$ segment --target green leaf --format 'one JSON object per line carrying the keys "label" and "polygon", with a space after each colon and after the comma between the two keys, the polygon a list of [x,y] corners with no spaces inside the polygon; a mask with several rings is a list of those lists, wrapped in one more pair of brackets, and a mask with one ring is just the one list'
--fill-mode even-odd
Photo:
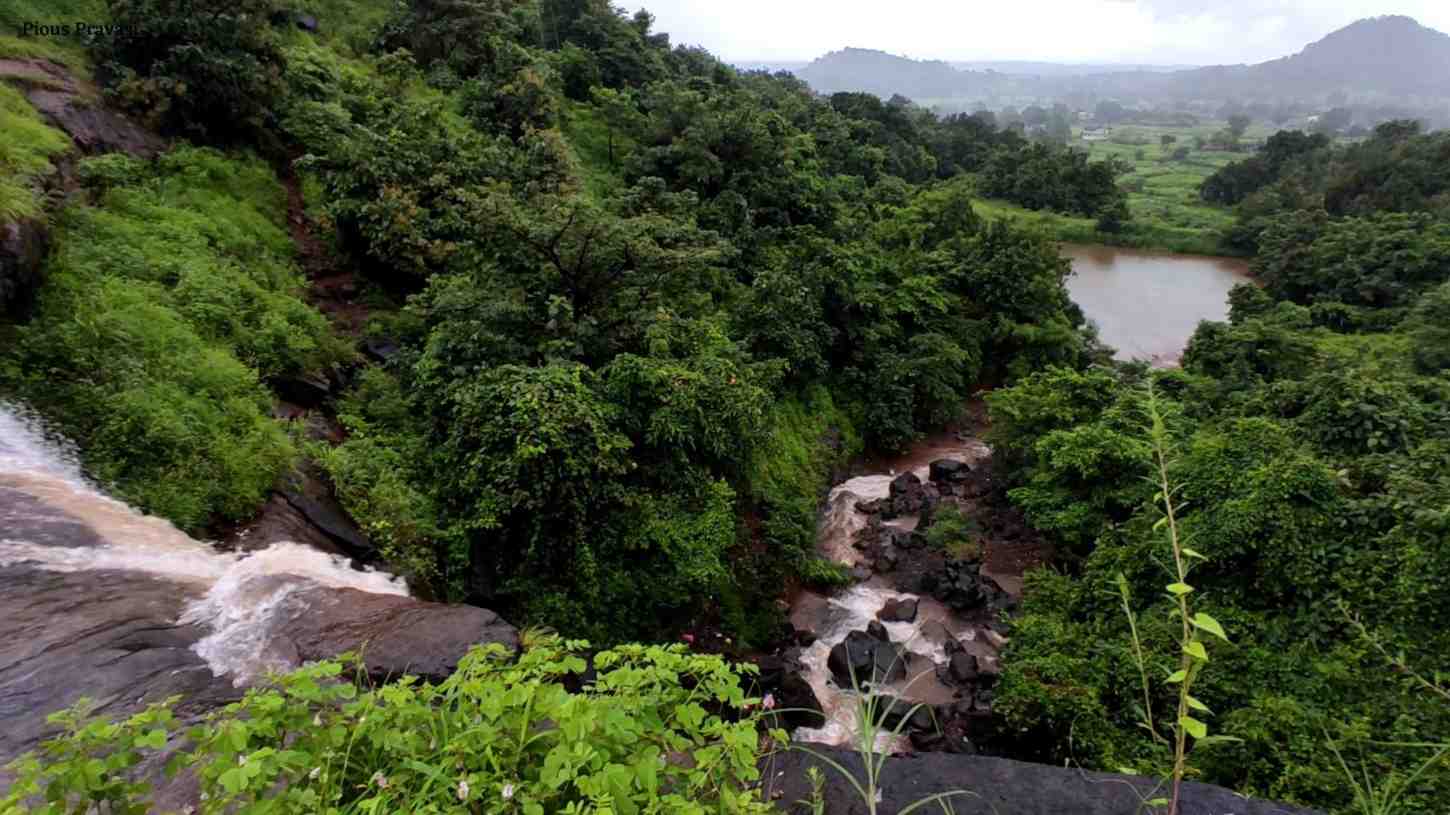
{"label": "green leaf", "polygon": [[1183,555],[1200,560],[1207,560],[1207,557],[1199,552],[1191,548],[1183,547],[1181,551]]}
{"label": "green leaf", "polygon": [[1187,696],[1185,699],[1186,704],[1191,708],[1200,712],[1212,714],[1211,709],[1199,700],[1191,696]]}
{"label": "green leaf", "polygon": [[167,734],[165,730],[159,729],[153,729],[137,739],[135,743],[140,747],[147,747],[153,749],[160,749],[164,747],[167,740]]}
{"label": "green leaf", "polygon": [[1189,735],[1196,739],[1200,740],[1207,737],[1208,731],[1206,724],[1190,716],[1184,716],[1180,718],[1179,723]]}
{"label": "green leaf", "polygon": [[1218,637],[1226,642],[1229,642],[1222,625],[1213,617],[1205,613],[1199,612],[1193,616],[1192,622],[1194,626],[1213,635]]}
{"label": "green leaf", "polygon": [[1166,525],[1168,520],[1166,516],[1159,519],[1153,526],[1153,531],[1156,532],[1162,529]]}
{"label": "green leaf", "polygon": [[1188,643],[1183,647],[1183,651],[1187,654],[1201,661],[1205,662],[1209,662],[1209,657],[1202,643],[1195,640]]}
{"label": "green leaf", "polygon": [[1169,675],[1165,681],[1170,684],[1177,684],[1185,681],[1187,676],[1186,672],[1182,670],[1178,670]]}
{"label": "green leaf", "polygon": [[1180,582],[1168,585],[1165,589],[1170,593],[1177,596],[1185,595],[1194,591],[1193,587],[1185,583]]}

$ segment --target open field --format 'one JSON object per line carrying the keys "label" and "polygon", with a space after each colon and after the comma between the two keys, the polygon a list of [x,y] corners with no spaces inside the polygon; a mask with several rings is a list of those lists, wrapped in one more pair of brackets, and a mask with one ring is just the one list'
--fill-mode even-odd
{"label": "open field", "polygon": [[[1222,123],[1208,123],[1192,127],[1122,126],[1114,127],[1115,138],[1129,137],[1143,144],[1123,144],[1112,141],[1082,142],[1079,130],[1069,146],[1087,150],[1094,159],[1116,158],[1133,169],[1118,180],[1127,191],[1132,220],[1120,234],[1098,232],[1094,219],[1025,209],[1005,201],[981,201],[977,208],[982,215],[1007,217],[1039,227],[1061,240],[1216,255],[1231,254],[1220,246],[1220,233],[1234,222],[1232,210],[1209,204],[1200,199],[1197,189],[1204,179],[1225,165],[1251,156],[1251,152],[1232,152],[1197,149],[1196,140],[1200,137],[1206,141],[1223,127]],[[1265,139],[1276,130],[1266,124],[1254,124],[1242,140],[1251,144]],[[1188,154],[1179,160],[1171,156],[1183,147]],[[1161,139],[1170,135],[1176,140],[1164,146]]]}

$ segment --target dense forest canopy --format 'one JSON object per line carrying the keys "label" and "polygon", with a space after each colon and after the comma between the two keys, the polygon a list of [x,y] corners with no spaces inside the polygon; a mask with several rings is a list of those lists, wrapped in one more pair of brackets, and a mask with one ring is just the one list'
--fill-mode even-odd
{"label": "dense forest canopy", "polygon": [[[1232,635],[1194,678],[1218,739],[1195,738],[1190,775],[1245,794],[1359,812],[1344,762],[1406,787],[1402,812],[1439,813],[1450,792],[1450,768],[1422,761],[1450,736],[1442,675],[1450,663],[1450,248],[1450,136],[1394,119],[1355,145],[1288,131],[1207,179],[1198,195],[1234,210],[1226,244],[1251,256],[1256,283],[1234,289],[1228,322],[1201,324],[1176,370],[1112,362],[1064,288],[1071,269],[1046,234],[979,214],[981,196],[1092,219],[1107,233],[1129,219],[1118,163],[1027,138],[988,115],[938,116],[904,98],[849,91],[818,95],[792,75],[739,71],[601,0],[313,0],[314,26],[273,0],[109,0],[109,18],[137,36],[93,41],[75,61],[92,66],[109,100],[177,141],[154,160],[112,154],[77,161],[74,201],[58,212],[48,281],[28,322],[1,326],[0,387],[43,411],[78,443],[88,468],[125,500],[198,533],[249,517],[275,482],[298,466],[320,469],[392,567],[426,597],[488,605],[517,622],[608,645],[711,625],[746,647],[771,645],[784,621],[777,601],[794,585],[841,585],[849,578],[815,552],[817,509],[832,472],[863,450],[895,451],[958,417],[973,394],[988,389],[996,471],[1009,498],[1060,555],[1032,575],[1005,654],[993,750],[1016,757],[1111,771],[1167,773],[1180,644],[1165,569],[1149,430],[1157,416],[1194,563],[1194,600]],[[601,750],[652,780],[662,755],[627,722],[642,707],[673,722],[660,738],[699,748],[702,767],[668,765],[681,812],[738,792],[741,812],[764,807],[738,784],[754,771],[757,729],[695,704],[695,686],[732,705],[745,698],[731,668],[680,649],[621,646],[599,666],[610,681],[572,697],[586,645],[545,635],[521,662],[477,653],[448,684],[384,687],[366,700],[399,700],[373,758],[427,753],[414,727],[439,711],[498,705],[523,754],[536,722],[577,716]],[[331,663],[289,679],[284,696],[255,693],[200,742],[216,784],[250,783],[226,745],[249,722],[335,750],[357,711]],[[369,310],[357,337],[345,337],[302,297],[304,261],[357,269]],[[336,381],[341,439],[330,445],[273,417],[270,389]],[[0,101],[27,141],[7,162],[36,175],[60,152],[55,135],[7,94]],[[564,781],[538,761],[516,780],[576,806],[619,778],[610,769]],[[10,183],[4,215],[32,214],[40,205]],[[464,721],[456,749],[483,752],[493,743]],[[292,230],[323,237],[318,257],[301,257]],[[360,367],[354,340],[390,350]],[[81,784],[98,731],[77,748]],[[426,763],[397,764],[425,786]]]}
{"label": "dense forest canopy", "polygon": [[[82,165],[95,204],[66,225],[65,245],[101,242],[149,257],[156,232],[195,234],[199,261],[177,277],[137,266],[129,283],[78,250],[63,252],[64,273],[19,335],[6,380],[63,422],[119,494],[192,528],[248,514],[273,477],[304,451],[327,471],[345,503],[419,589],[606,641],[666,634],[700,615],[725,618],[746,642],[776,630],[773,598],[788,579],[837,581],[839,573],[813,555],[813,505],[833,459],[860,447],[894,449],[953,416],[976,386],[1008,380],[1048,362],[1076,364],[1089,352],[1062,283],[1069,269],[1048,240],[975,216],[970,199],[980,186],[1028,205],[1092,215],[1124,212],[1112,165],[1036,144],[970,116],[942,120],[908,102],[852,93],[819,98],[790,76],[738,72],[698,49],[674,48],[645,12],[629,16],[598,0],[494,0],[338,5],[317,36],[300,31],[272,1],[115,0],[112,20],[137,36],[97,40],[90,54],[111,99],[169,134],[227,148],[250,147],[296,176],[316,226],[337,235],[335,252],[361,268],[383,304],[367,329],[402,351],[363,374],[341,407],[347,442],[320,450],[283,435],[265,414],[261,384],[350,363],[291,296],[293,261],[279,226],[276,191],[236,189],[224,174],[253,172],[206,151],[172,153],[159,169],[107,158]],[[202,267],[223,270],[240,261],[258,276],[251,319],[199,307]],[[189,363],[159,371],[136,334],[163,344],[162,325],[178,333],[170,342],[253,367],[198,379]],[[251,234],[210,241],[182,209],[236,206],[237,194],[258,212]],[[135,361],[71,382],[45,372],[90,366],[97,354]],[[199,175],[221,181],[215,198],[195,200],[176,184]],[[73,329],[85,313],[116,324],[106,344]],[[819,444],[830,433],[842,440],[834,454]],[[256,267],[257,246],[275,266]]]}

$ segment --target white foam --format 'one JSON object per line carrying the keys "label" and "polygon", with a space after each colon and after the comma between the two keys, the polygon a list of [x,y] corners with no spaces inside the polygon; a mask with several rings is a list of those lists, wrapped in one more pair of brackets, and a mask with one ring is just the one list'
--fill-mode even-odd
{"label": "white foam", "polygon": [[[796,740],[835,745],[855,744],[859,736],[859,696],[854,689],[839,687],[830,673],[828,662],[831,649],[845,640],[850,632],[866,629],[888,600],[922,600],[918,596],[862,584],[858,584],[829,599],[827,614],[814,643],[803,651],[801,659],[806,677],[822,706],[826,720],[820,728],[799,728],[794,735]],[[924,666],[945,664],[945,643],[930,641],[921,634],[926,615],[919,613],[916,621],[883,623],[891,640],[900,645],[917,660],[925,660]],[[878,692],[911,698],[910,679],[875,687]],[[878,742],[877,749],[894,749],[899,746],[887,740]]]}
{"label": "white foam", "polygon": [[384,572],[353,569],[347,560],[293,542],[278,543],[255,553],[223,553],[188,536],[163,519],[145,515],[103,493],[84,477],[73,447],[45,429],[32,413],[14,405],[0,403],[0,484],[32,496],[61,515],[84,523],[103,541],[102,545],[69,547],[48,545],[11,536],[0,538],[0,569],[23,564],[58,573],[115,570],[141,573],[171,583],[191,599],[178,622],[207,627],[211,632],[194,646],[215,673],[246,682],[272,669],[289,667],[269,647],[268,637],[278,609],[299,590],[317,587],[357,590],[375,594],[408,595],[407,585],[402,580]]}
{"label": "white foam", "polygon": [[313,588],[352,589],[375,594],[408,595],[405,582],[384,572],[353,570],[345,560],[295,543],[280,543],[238,561],[221,576],[202,597],[188,604],[180,622],[207,625],[213,632],[197,643],[194,649],[218,675],[230,675],[238,685],[246,684],[266,673],[296,667],[285,653],[272,648],[272,633],[282,613],[299,592]]}

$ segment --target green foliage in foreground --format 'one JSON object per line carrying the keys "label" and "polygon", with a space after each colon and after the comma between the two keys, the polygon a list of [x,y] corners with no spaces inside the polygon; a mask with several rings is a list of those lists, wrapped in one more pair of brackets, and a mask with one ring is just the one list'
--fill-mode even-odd
{"label": "green foliage in foreground", "polygon": [[[741,691],[741,670],[716,657],[687,654],[683,647],[625,646],[593,655],[594,678],[573,694],[564,685],[585,672],[587,644],[541,637],[516,660],[499,646],[473,650],[450,678],[434,686],[410,678],[363,692],[345,679],[346,659],[316,664],[249,691],[243,700],[211,715],[202,725],[182,730],[165,704],[118,723],[87,720],[83,711],[62,712],[51,719],[66,731],[14,765],[19,778],[0,806],[3,815],[24,813],[149,812],[146,787],[127,773],[151,755],[169,752],[169,765],[199,779],[202,813],[555,813],[645,815],[771,812],[756,788],[760,735],[754,717],[740,715],[759,703]],[[30,807],[34,795],[46,803]]]}
{"label": "green foliage in foreground", "polygon": [[0,131],[6,135],[0,143],[0,222],[38,216],[43,210],[35,188],[41,178],[52,170],[50,159],[70,148],[70,141],[63,133],[46,125],[17,89],[0,82]]}
{"label": "green foliage in foreground", "polygon": [[96,202],[65,210],[60,219],[56,245],[33,322],[14,329],[16,343],[0,368],[3,387],[48,413],[82,448],[88,468],[126,500],[190,529],[219,516],[237,518],[249,513],[297,452],[271,413],[271,399],[260,379],[317,368],[341,355],[322,317],[293,294],[301,285],[283,222],[283,193],[268,167],[256,160],[226,158],[214,151],[182,149],[161,157],[154,167],[118,155],[83,161],[80,172]]}

